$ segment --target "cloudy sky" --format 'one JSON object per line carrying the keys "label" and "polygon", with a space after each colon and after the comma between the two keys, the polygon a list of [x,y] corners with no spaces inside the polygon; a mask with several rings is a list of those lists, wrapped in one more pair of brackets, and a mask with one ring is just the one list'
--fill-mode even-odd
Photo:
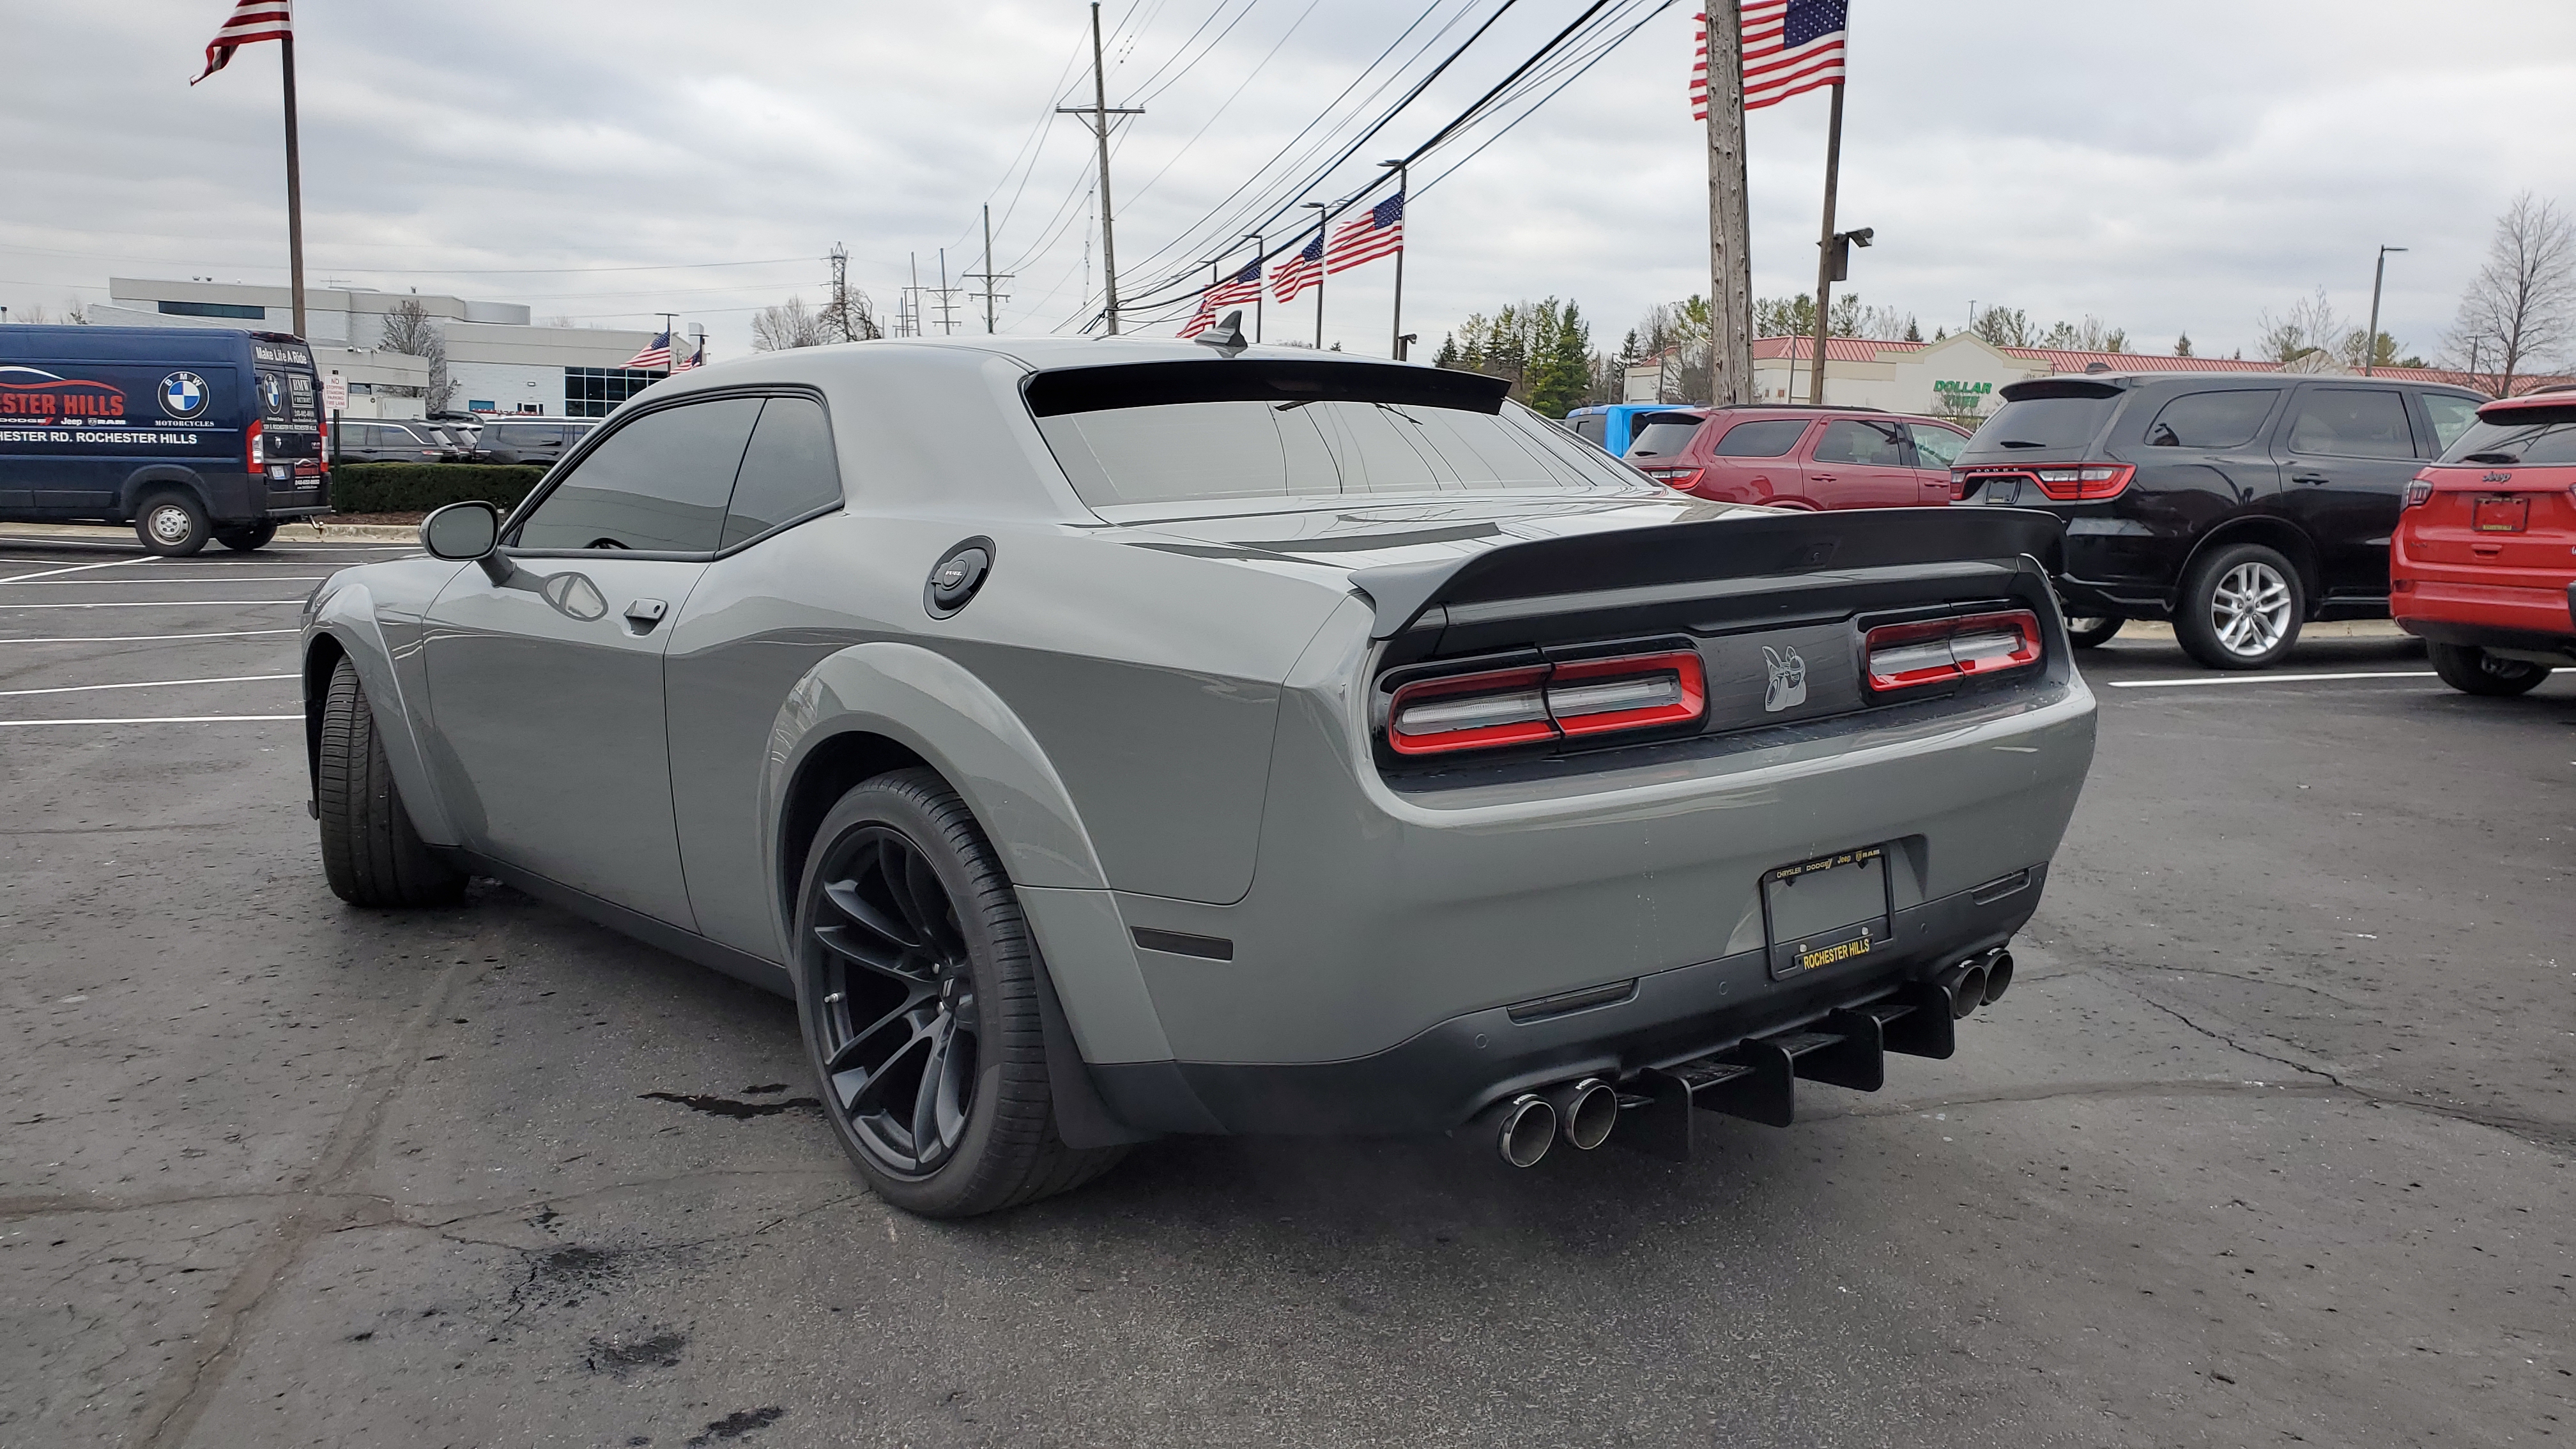
{"label": "cloudy sky", "polygon": [[[890,311],[916,257],[925,283],[982,268],[978,206],[993,206],[1002,331],[1079,328],[1097,275],[1088,131],[1051,107],[1089,98],[1087,8],[1074,0],[560,1],[402,6],[307,0],[299,6],[308,279],[528,302],[539,316],[632,327],[667,309],[708,328],[719,356],[745,348],[755,307],[823,291],[823,252],[846,244],[854,281]],[[1974,305],[2022,307],[2038,322],[2096,316],[2156,351],[2186,329],[2204,354],[2253,345],[2257,318],[2320,288],[2355,323],[2366,309],[2374,248],[2393,243],[2383,327],[2432,356],[2501,208],[2523,188],[2576,206],[2562,137],[2576,130],[2576,7],[2554,0],[2069,3],[2065,0],[1855,0],[1841,220],[1878,231],[1848,285],[1865,299],[1956,330]],[[1585,9],[1575,0],[1107,0],[1110,104],[1145,104],[1119,133],[1112,173],[1122,277],[1133,294],[1190,271],[1250,219],[1350,193],[1382,158],[1409,153]],[[281,282],[285,276],[276,47],[251,47],[203,86],[186,84],[229,0],[129,0],[113,5],[12,5],[0,106],[0,303],[22,310],[103,298],[109,275]],[[1415,174],[1405,313],[1428,347],[1468,312],[1549,294],[1579,301],[1606,347],[1649,305],[1705,289],[1705,144],[1683,101],[1694,4],[1676,0],[1498,141],[1490,123],[1433,152]],[[1816,92],[1751,118],[1756,294],[1811,288],[1827,100]],[[1345,141],[1499,8],[1504,14],[1379,135],[1308,193],[1263,166],[1319,142]],[[1390,267],[1382,262],[1329,284],[1324,334],[1358,352],[1387,349]],[[1641,17],[1655,0],[1614,1],[1603,14]],[[1312,330],[1305,301],[1271,327]],[[959,325],[981,329],[980,305],[959,297]]]}

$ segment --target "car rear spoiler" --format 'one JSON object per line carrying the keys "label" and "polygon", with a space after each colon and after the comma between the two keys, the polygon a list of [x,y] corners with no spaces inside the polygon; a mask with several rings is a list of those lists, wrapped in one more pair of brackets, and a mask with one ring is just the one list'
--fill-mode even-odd
{"label": "car rear spoiler", "polygon": [[1384,640],[1404,632],[1434,608],[1559,598],[1597,604],[1603,594],[1629,595],[1642,602],[1718,581],[1821,574],[1851,570],[2031,558],[2054,577],[2062,567],[2063,523],[2055,514],[1997,506],[1739,515],[1537,540],[1499,539],[1483,552],[1432,562],[1373,566],[1352,571],[1351,582],[1366,594],[1376,613],[1371,636]]}

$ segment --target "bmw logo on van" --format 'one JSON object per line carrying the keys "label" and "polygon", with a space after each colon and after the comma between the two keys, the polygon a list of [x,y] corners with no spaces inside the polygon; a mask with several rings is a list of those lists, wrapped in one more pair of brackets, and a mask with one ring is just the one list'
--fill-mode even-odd
{"label": "bmw logo on van", "polygon": [[193,421],[205,413],[210,401],[210,389],[202,377],[192,372],[180,371],[168,375],[161,382],[160,403],[166,413],[180,421]]}

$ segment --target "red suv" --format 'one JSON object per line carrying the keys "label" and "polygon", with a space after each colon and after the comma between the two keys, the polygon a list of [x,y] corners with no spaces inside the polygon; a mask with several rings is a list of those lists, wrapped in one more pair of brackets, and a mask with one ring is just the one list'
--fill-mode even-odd
{"label": "red suv", "polygon": [[2431,660],[2444,682],[2469,694],[2516,696],[2536,687],[2557,666],[2576,665],[2576,392],[2556,391],[2494,401],[2477,408],[2477,421],[2408,485],[2391,550],[2391,613],[2404,630],[2427,640]]}
{"label": "red suv", "polygon": [[1677,409],[1641,415],[1625,461],[1680,491],[1715,500],[1812,510],[1910,506],[1946,506],[1951,500],[1950,465],[1969,441],[1968,431],[1938,419],[1897,415],[1867,409],[1783,406]]}

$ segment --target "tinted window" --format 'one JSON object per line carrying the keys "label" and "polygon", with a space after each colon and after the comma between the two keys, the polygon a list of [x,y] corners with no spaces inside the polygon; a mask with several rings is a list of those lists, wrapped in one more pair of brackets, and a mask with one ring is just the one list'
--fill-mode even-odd
{"label": "tinted window", "polygon": [[1907,466],[1900,426],[1896,424],[1841,420],[1829,424],[1812,455],[1814,462],[1896,467]]}
{"label": "tinted window", "polygon": [[2240,446],[2254,439],[2278,397],[2278,389],[2246,389],[2185,394],[2166,403],[2151,422],[2145,435],[2148,446],[2219,448]]}
{"label": "tinted window", "polygon": [[2476,410],[2481,400],[2453,394],[2428,392],[2422,395],[2437,439],[2437,448],[2447,451],[2476,420]]}
{"label": "tinted window", "polygon": [[1908,424],[1908,429],[1918,452],[1918,466],[1929,468],[1948,468],[1966,446],[1967,438],[1956,431],[1930,424]]}
{"label": "tinted window", "polygon": [[2309,390],[2301,399],[2288,436],[2292,452],[2353,457],[2414,457],[2416,450],[2401,393],[2391,389],[2323,388]]}
{"label": "tinted window", "polygon": [[786,522],[843,502],[827,424],[821,405],[808,398],[768,398],[745,453],[731,497],[720,546],[729,547]]}
{"label": "tinted window", "polygon": [[2546,414],[2512,422],[2476,421],[2441,455],[2445,463],[2486,464],[2496,466],[2576,465],[2576,411],[2553,408]]}
{"label": "tinted window", "polygon": [[641,416],[596,447],[540,504],[518,531],[517,546],[533,549],[623,549],[687,552],[711,551],[719,546],[727,501],[762,403],[758,398],[727,398],[666,408]]}
{"label": "tinted window", "polygon": [[1717,456],[1767,458],[1783,456],[1795,446],[1808,427],[1806,419],[1782,419],[1738,423],[1726,431],[1712,450]]}
{"label": "tinted window", "polygon": [[1700,424],[1698,416],[1683,414],[1663,414],[1643,417],[1636,421],[1626,457],[1668,457],[1680,454],[1688,447]]}
{"label": "tinted window", "polygon": [[1568,420],[1568,424],[1577,435],[1597,446],[1606,446],[1606,417],[1597,414],[1577,417]]}
{"label": "tinted window", "polygon": [[2051,396],[2008,400],[1978,428],[1975,439],[1979,448],[2072,450],[2086,449],[2108,422],[2120,399],[2114,396]]}

